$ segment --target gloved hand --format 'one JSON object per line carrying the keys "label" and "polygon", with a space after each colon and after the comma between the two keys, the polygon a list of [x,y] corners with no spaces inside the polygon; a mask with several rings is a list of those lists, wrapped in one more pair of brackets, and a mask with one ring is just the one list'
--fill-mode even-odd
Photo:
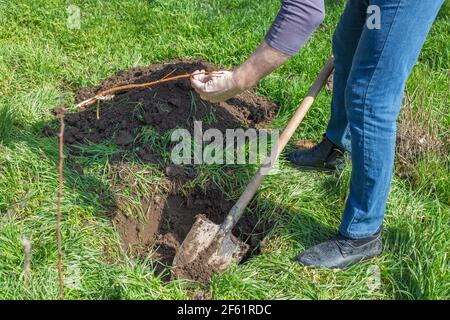
{"label": "gloved hand", "polygon": [[195,91],[200,95],[202,99],[209,101],[213,103],[222,102],[236,96],[246,89],[241,87],[238,84],[235,73],[231,71],[222,71],[210,74],[204,74],[205,70],[197,70],[191,78],[191,84]]}

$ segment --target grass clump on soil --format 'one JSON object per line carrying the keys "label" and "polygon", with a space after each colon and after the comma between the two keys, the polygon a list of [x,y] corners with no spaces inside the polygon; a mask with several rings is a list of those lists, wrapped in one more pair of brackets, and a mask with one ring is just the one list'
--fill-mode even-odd
{"label": "grass clump on soil", "polygon": [[[384,256],[342,272],[305,269],[291,260],[300,251],[331,236],[338,226],[348,190],[350,168],[335,176],[300,172],[281,159],[278,174],[267,178],[235,233],[252,246],[252,253],[244,263],[214,277],[209,285],[201,286],[182,281],[167,281],[169,274],[164,257],[173,254],[173,248],[162,246],[172,241],[163,237],[175,222],[164,213],[171,210],[189,218],[194,204],[207,212],[212,205],[217,211],[217,198],[225,211],[239,195],[255,170],[253,166],[206,166],[172,168],[168,162],[172,124],[145,124],[145,114],[154,109],[145,98],[141,105],[128,92],[115,97],[127,107],[119,110],[143,110],[142,116],[122,115],[131,129],[120,137],[114,125],[120,126],[118,119],[108,123],[108,102],[103,102],[100,122],[95,122],[95,110],[81,111],[86,127],[68,124],[74,142],[67,141],[62,230],[66,299],[157,299],[202,297],[243,299],[308,298],[389,299],[393,298],[416,299],[449,298],[448,248],[450,243],[448,228],[449,214],[448,130],[450,123],[448,108],[449,19],[447,2],[437,18],[407,85],[411,98],[412,119],[433,119],[432,141],[440,141],[443,149],[422,150],[412,158],[412,178],[405,179],[398,168],[393,181],[385,221],[385,251]],[[78,3],[81,13],[81,29],[68,29],[66,1],[26,1],[11,6],[0,1],[0,106],[6,106],[15,117],[6,131],[8,138],[0,143],[0,297],[7,299],[57,298],[58,294],[57,253],[55,237],[58,148],[52,111],[55,106],[76,104],[82,94],[91,94],[98,84],[123,70],[130,70],[183,57],[209,61],[216,65],[231,67],[243,61],[262,39],[280,5],[271,1],[224,0],[212,2],[198,1],[88,1]],[[331,35],[345,3],[327,0],[327,18],[301,53],[263,81],[257,88],[257,96],[264,96],[280,107],[272,114],[262,114],[272,122],[261,125],[282,129],[331,52]],[[324,90],[301,125],[288,149],[294,148],[296,140],[305,138],[319,140],[328,122],[331,93]],[[221,109],[205,107],[195,95],[189,95],[186,110],[199,114],[206,124],[221,123]],[[21,240],[25,236],[32,244],[31,276],[26,285],[22,275],[23,251]],[[161,239],[153,235],[145,221],[147,212],[160,212],[159,226]],[[257,126],[252,111],[232,115],[236,126]],[[132,221],[127,232],[120,231],[122,221]],[[88,131],[103,122],[106,129]],[[379,285],[372,286],[374,275],[379,275]],[[123,234],[134,236],[127,246]]]}

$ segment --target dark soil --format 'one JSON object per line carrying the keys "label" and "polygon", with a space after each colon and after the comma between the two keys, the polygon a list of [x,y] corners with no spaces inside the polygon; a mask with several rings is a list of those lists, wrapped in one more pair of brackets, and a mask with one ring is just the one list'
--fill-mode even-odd
{"label": "dark soil", "polygon": [[[188,233],[198,214],[203,214],[215,223],[221,223],[234,203],[226,198],[216,185],[210,183],[206,190],[195,189],[187,195],[181,192],[184,185],[196,176],[196,168],[192,166],[176,166],[162,160],[161,153],[165,148],[170,149],[170,145],[158,150],[153,149],[138,136],[142,129],[151,128],[162,134],[176,128],[185,128],[192,132],[194,120],[203,120],[203,129],[216,128],[223,132],[227,129],[253,127],[257,128],[267,126],[277,111],[276,105],[250,91],[224,103],[212,104],[201,100],[197,93],[191,89],[188,78],[144,89],[134,89],[117,93],[112,100],[100,102],[100,119],[97,119],[95,105],[75,113],[66,113],[65,141],[71,153],[76,155],[78,149],[70,147],[85,143],[96,143],[108,141],[117,144],[121,150],[132,150],[139,159],[144,162],[157,163],[166,175],[166,187],[148,190],[148,195],[142,197],[140,211],[130,215],[129,211],[125,212],[124,207],[131,207],[120,194],[133,184],[133,179],[116,174],[111,179],[117,204],[108,214],[119,232],[123,248],[134,257],[140,258],[149,257],[160,262],[156,264],[157,271],[164,271],[171,263],[180,245]],[[207,62],[175,61],[169,63],[159,64],[136,68],[121,72],[103,81],[96,87],[82,89],[76,93],[76,101],[80,102],[103,90],[114,86],[132,83],[144,83],[162,78],[168,74],[175,75],[193,72],[198,69],[218,70]],[[254,214],[247,214],[238,224],[233,232],[251,246],[250,254],[258,252],[258,245],[272,227],[270,222],[260,223]],[[139,162],[130,162],[116,155],[111,159],[113,163],[113,171],[121,172],[124,166],[131,170],[139,170]],[[43,131],[47,134],[55,134],[55,130],[48,127]],[[192,278],[205,279],[199,274]],[[74,168],[78,172],[83,172],[83,168]],[[166,279],[170,278],[169,273],[165,272]]]}
{"label": "dark soil", "polygon": [[[110,101],[101,101],[100,118],[97,120],[96,106],[92,106],[83,111],[66,115],[66,125],[65,138],[67,144],[79,143],[88,140],[92,142],[99,142],[105,140],[111,140],[121,147],[126,148],[140,142],[134,140],[142,127],[149,126],[162,133],[175,128],[183,128],[193,131],[193,123],[197,120],[203,122],[203,129],[216,128],[223,132],[227,129],[232,129],[242,127],[265,127],[274,116],[278,107],[263,97],[255,95],[252,91],[245,92],[238,97],[222,103],[210,103],[200,99],[198,95],[191,87],[188,79],[183,79],[154,86],[149,88],[133,89],[116,93],[114,98]],[[176,62],[139,67],[121,72],[103,81],[97,87],[81,89],[76,95],[76,101],[80,102],[91,97],[101,91],[115,86],[133,83],[144,83],[160,79],[169,74],[173,76],[193,72],[199,69],[210,71],[218,69],[205,62],[176,61]]]}
{"label": "dark soil", "polygon": [[[127,215],[119,209],[115,209],[110,214],[113,223],[116,227],[122,241],[122,247],[133,256],[142,259],[149,256],[160,263],[155,267],[159,273],[165,271],[167,266],[170,266],[181,244],[185,239],[195,221],[197,215],[202,214],[215,223],[220,224],[235,202],[228,200],[220,189],[212,183],[204,190],[196,187],[187,197],[178,192],[178,182],[170,182],[175,187],[168,191],[159,193],[155,195],[150,195],[151,199],[144,197],[141,201],[145,219],[139,218],[137,214]],[[251,248],[242,261],[259,252],[259,246],[273,226],[272,221],[262,221],[253,213],[247,213],[238,223],[232,233],[237,236]],[[199,282],[206,283],[210,278],[214,270],[201,267],[189,269],[189,278]],[[133,182],[125,179],[118,184],[119,188],[116,192],[120,193],[120,188],[125,188]],[[170,275],[166,272],[164,280],[170,280]],[[124,164],[120,164],[117,170],[123,169]]]}

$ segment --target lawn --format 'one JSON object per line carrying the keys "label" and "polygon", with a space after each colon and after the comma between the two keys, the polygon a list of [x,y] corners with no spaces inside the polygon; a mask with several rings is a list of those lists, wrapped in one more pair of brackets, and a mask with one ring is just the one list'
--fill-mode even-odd
{"label": "lawn", "polygon": [[[181,280],[165,281],[164,274],[155,273],[157,262],[145,257],[137,259],[122,250],[119,236],[106,213],[105,203],[118,197],[128,197],[128,203],[139,203],[138,194],[116,189],[117,180],[111,158],[118,151],[115,145],[103,143],[84,145],[81,152],[70,160],[82,164],[84,175],[65,167],[62,232],[66,299],[177,299],[197,297],[200,293],[216,299],[450,299],[449,251],[450,245],[450,178],[449,167],[450,121],[448,89],[450,27],[449,2],[445,2],[433,27],[407,85],[404,108],[408,108],[410,122],[403,124],[415,132],[426,132],[442,146],[438,149],[426,148],[411,157],[407,175],[395,173],[389,198],[384,227],[385,252],[382,256],[344,271],[332,271],[303,268],[292,260],[302,250],[331,236],[338,226],[348,190],[351,167],[336,175],[300,172],[281,159],[279,173],[266,179],[251,207],[262,219],[270,219],[275,223],[259,254],[213,278],[209,285],[198,285]],[[44,136],[43,128],[54,121],[53,108],[62,105],[74,105],[74,92],[85,86],[92,86],[121,70],[182,57],[200,59],[229,68],[243,62],[263,38],[278,10],[279,1],[225,0],[210,1],[192,0],[73,0],[25,0],[14,3],[0,0],[0,299],[54,299],[58,297],[57,249],[55,240],[58,148],[57,138]],[[327,0],[327,17],[300,54],[262,81],[256,90],[281,107],[270,127],[282,129],[331,53],[331,36],[345,2]],[[200,178],[193,181],[200,186],[212,180],[227,190],[229,199],[237,199],[255,167],[233,168],[242,174],[228,175],[218,166],[202,166]],[[325,129],[329,115],[330,91],[324,90],[298,130],[292,141],[304,138],[319,140]],[[163,174],[149,164],[137,163],[138,167],[127,180],[144,193],[148,185],[154,185]],[[28,280],[23,275],[23,237],[32,243],[31,272]],[[68,4],[77,5],[81,11],[81,29],[68,28]],[[158,141],[148,140],[157,148]]]}

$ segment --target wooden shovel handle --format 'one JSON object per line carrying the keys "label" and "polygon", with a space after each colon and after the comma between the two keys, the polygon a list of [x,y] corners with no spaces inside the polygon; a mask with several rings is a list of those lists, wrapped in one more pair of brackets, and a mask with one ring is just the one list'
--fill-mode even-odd
{"label": "wooden shovel handle", "polygon": [[313,103],[316,97],[333,70],[334,66],[334,59],[332,56],[323,68],[318,76],[310,88],[306,96],[301,103],[280,136],[276,145],[276,152],[272,152],[263,162],[261,166],[227,216],[221,226],[221,231],[228,232],[231,230],[241,217],[246,207],[263,181],[266,174],[263,172],[268,172],[272,166],[274,164],[299,125],[307,112]]}

